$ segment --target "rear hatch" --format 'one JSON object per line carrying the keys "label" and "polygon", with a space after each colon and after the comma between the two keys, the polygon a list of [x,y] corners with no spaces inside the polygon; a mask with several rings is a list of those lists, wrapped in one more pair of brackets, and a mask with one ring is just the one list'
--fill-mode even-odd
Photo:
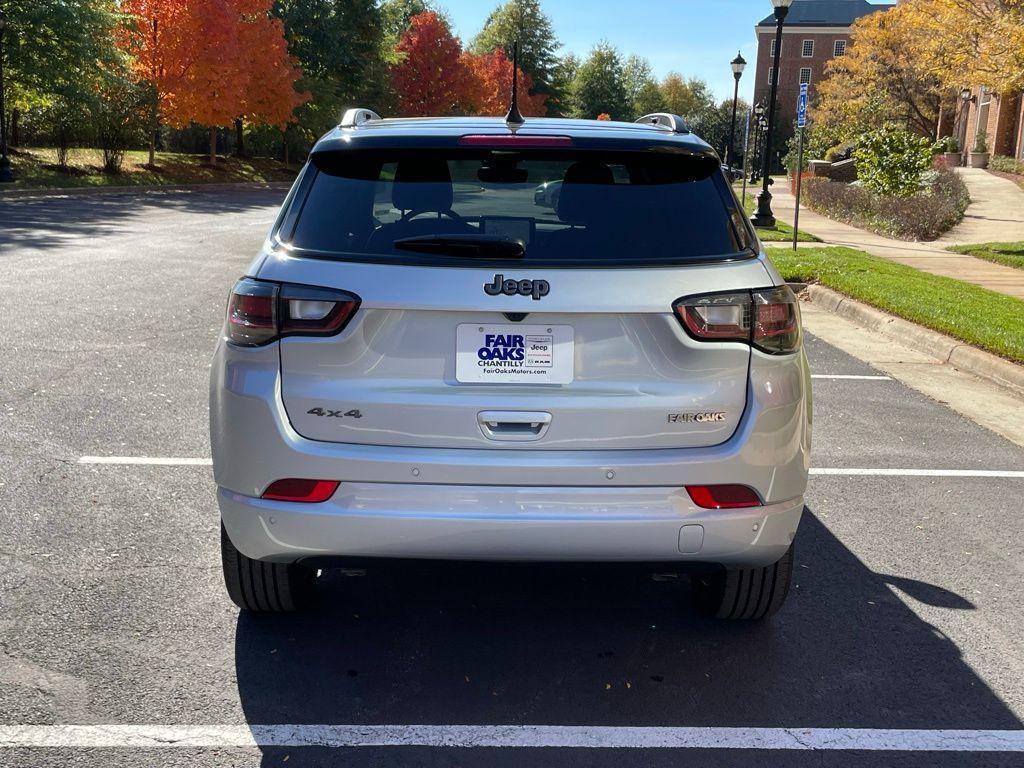
{"label": "rear hatch", "polygon": [[319,441],[415,447],[578,450],[701,447],[723,443],[736,431],[746,404],[750,348],[743,343],[694,340],[672,311],[678,297],[759,288],[771,282],[750,248],[752,239],[713,158],[533,148],[515,151],[475,147],[409,154],[397,151],[349,152],[314,159],[294,205],[301,206],[281,248],[263,263],[259,278],[346,291],[358,297],[360,306],[341,333],[324,337],[291,336],[280,341],[282,396],[291,423],[302,436]]}

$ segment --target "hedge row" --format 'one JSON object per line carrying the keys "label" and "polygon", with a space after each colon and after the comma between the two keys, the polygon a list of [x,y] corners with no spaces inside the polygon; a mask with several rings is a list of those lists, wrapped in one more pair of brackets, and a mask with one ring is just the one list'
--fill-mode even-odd
{"label": "hedge row", "polygon": [[923,191],[911,197],[903,198],[876,194],[857,184],[846,184],[819,178],[810,179],[804,184],[804,199],[808,207],[826,216],[887,237],[905,240],[934,240],[960,222],[970,200],[966,185],[955,172],[944,170],[933,173]]}

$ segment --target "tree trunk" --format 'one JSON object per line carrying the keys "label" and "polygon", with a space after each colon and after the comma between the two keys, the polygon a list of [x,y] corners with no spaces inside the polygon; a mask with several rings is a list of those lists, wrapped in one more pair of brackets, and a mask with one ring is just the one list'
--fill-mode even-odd
{"label": "tree trunk", "polygon": [[11,120],[9,142],[10,147],[16,147],[20,146],[20,139],[19,120],[21,113],[19,109],[13,108],[11,114]]}
{"label": "tree trunk", "polygon": [[209,161],[211,166],[215,166],[217,162],[217,127],[211,127],[210,132]]}
{"label": "tree trunk", "polygon": [[236,135],[235,150],[235,157],[242,158],[246,157],[246,154],[244,142],[243,119],[240,117],[235,119],[234,126]]}
{"label": "tree trunk", "polygon": [[285,167],[289,165],[289,151],[288,132],[287,127],[283,132],[283,155]]}

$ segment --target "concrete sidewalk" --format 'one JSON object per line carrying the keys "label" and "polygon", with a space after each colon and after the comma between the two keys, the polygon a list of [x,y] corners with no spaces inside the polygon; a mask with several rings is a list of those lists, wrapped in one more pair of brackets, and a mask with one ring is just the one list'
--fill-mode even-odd
{"label": "concrete sidewalk", "polygon": [[[835,221],[802,207],[800,214],[800,227],[822,239],[825,244],[852,247],[935,274],[970,282],[1024,300],[1024,271],[996,264],[969,256],[949,252],[944,248],[953,245],[1008,241],[1024,241],[1024,191],[1013,182],[978,169],[960,168],[959,172],[967,185],[972,199],[962,223],[934,242],[909,242],[888,238]],[[772,187],[773,209],[779,220],[792,224],[796,200],[784,178],[778,178]],[[786,246],[786,243],[768,243],[773,246]]]}

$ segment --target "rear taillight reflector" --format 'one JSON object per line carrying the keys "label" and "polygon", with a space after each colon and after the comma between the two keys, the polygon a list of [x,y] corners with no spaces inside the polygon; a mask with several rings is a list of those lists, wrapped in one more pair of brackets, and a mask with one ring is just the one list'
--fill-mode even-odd
{"label": "rear taillight reflector", "polygon": [[685,487],[692,500],[697,506],[707,509],[727,509],[757,507],[761,505],[761,501],[754,489],[741,485],[694,485]]}
{"label": "rear taillight reflector", "polygon": [[478,146],[507,148],[511,147],[522,148],[560,148],[573,146],[573,139],[568,136],[512,135],[466,135],[459,138],[459,144],[465,146]]}
{"label": "rear taillight reflector", "polygon": [[278,480],[272,483],[262,494],[263,499],[305,503],[317,503],[329,500],[339,486],[339,481],[300,479],[291,478]]}
{"label": "rear taillight reflector", "polygon": [[230,296],[227,314],[227,337],[234,343],[246,346],[257,346],[273,339],[277,334],[277,296],[278,288],[276,284],[247,279],[242,279],[235,285]]}
{"label": "rear taillight reflector", "polygon": [[736,341],[748,343],[765,352],[778,355],[793,352],[800,348],[801,336],[799,308],[796,297],[787,285],[750,292],[702,295],[679,299],[672,307],[690,336],[699,341]]}
{"label": "rear taillight reflector", "polygon": [[358,297],[343,291],[287,284],[281,284],[244,277],[235,285],[230,296],[227,317],[226,336],[229,341],[240,346],[258,346],[291,335],[330,336],[342,331],[355,313],[360,303]]}

